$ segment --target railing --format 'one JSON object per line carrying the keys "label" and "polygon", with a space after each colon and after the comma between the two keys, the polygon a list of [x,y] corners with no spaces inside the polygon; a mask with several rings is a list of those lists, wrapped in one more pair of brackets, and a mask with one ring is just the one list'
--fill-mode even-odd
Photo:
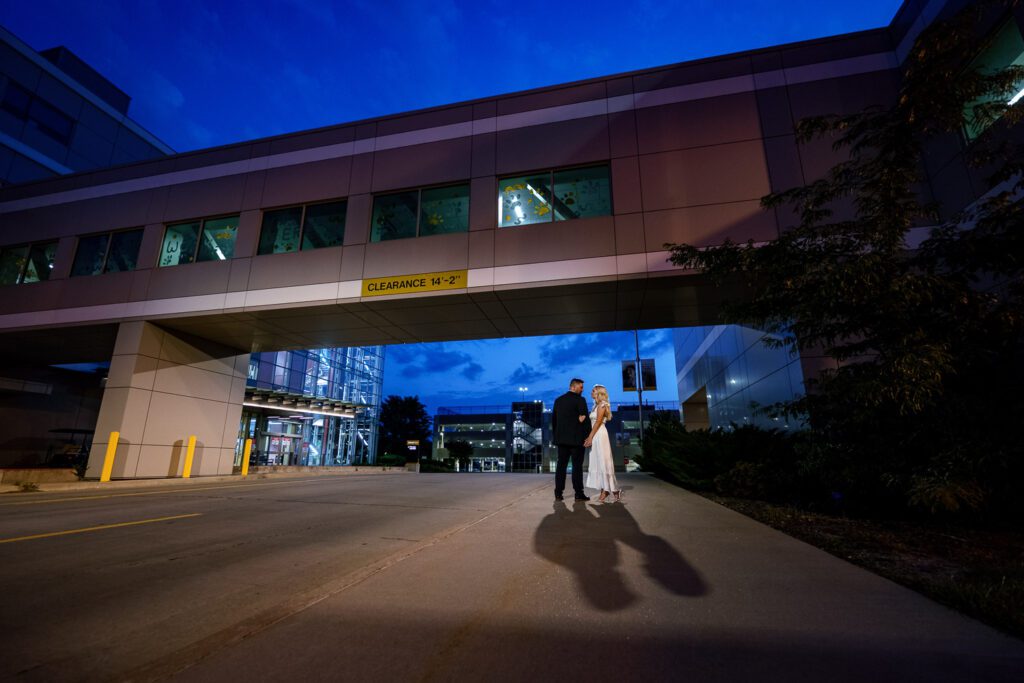
{"label": "railing", "polygon": [[[505,415],[513,413],[511,405],[483,405],[479,406],[460,406],[438,407],[436,415],[493,415],[498,414]],[[644,401],[643,406],[644,411],[655,410],[679,411],[680,406],[679,402],[667,401]],[[613,412],[626,409],[636,409],[637,403],[625,401],[611,404]],[[588,407],[591,402],[588,398]]]}
{"label": "railing", "polygon": [[508,414],[512,412],[510,405],[491,405],[489,406],[464,406],[442,407],[437,409],[437,415],[465,415],[488,414]]}

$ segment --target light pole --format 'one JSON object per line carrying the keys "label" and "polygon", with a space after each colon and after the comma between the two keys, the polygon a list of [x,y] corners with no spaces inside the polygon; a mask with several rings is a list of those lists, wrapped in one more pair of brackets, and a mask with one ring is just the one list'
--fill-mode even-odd
{"label": "light pole", "polygon": [[636,384],[638,395],[638,413],[640,436],[639,440],[642,447],[644,436],[643,413],[643,387],[641,367],[641,362],[639,350],[638,330],[634,329],[635,352]]}
{"label": "light pole", "polygon": [[519,385],[518,390],[520,392],[521,398],[521,402],[524,402],[526,393],[528,391],[528,387],[524,386],[520,386]]}

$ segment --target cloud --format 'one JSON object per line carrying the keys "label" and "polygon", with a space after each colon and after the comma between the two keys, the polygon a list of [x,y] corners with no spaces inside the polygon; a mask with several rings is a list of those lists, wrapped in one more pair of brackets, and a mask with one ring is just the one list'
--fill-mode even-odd
{"label": "cloud", "polygon": [[462,371],[463,376],[471,380],[477,380],[483,372],[484,368],[479,364],[475,362],[470,362]]}
{"label": "cloud", "polygon": [[390,362],[403,366],[399,372],[402,377],[410,379],[432,374],[449,373],[459,371],[467,378],[473,380],[478,378],[483,372],[484,368],[474,360],[473,356],[464,352],[447,350],[444,343],[390,347],[387,353]]}
{"label": "cloud", "polygon": [[541,345],[539,354],[542,361],[550,370],[559,371],[618,358],[627,358],[633,355],[633,346],[631,337],[627,340],[624,335],[592,333],[588,334],[567,335],[551,339]]}
{"label": "cloud", "polygon": [[533,383],[547,379],[549,375],[540,372],[531,366],[525,363],[521,363],[519,367],[509,376],[508,383],[517,385]]}
{"label": "cloud", "polygon": [[[542,343],[539,350],[540,359],[546,367],[553,371],[559,371],[607,362],[632,359],[637,354],[633,334],[628,332],[598,333],[567,335],[552,338]],[[658,330],[644,330],[639,332],[640,355],[645,358],[672,350],[672,341],[671,330],[660,329]]]}

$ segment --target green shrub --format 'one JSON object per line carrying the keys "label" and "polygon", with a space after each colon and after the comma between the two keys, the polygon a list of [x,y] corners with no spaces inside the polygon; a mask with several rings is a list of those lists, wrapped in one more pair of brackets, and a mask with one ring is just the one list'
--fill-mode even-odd
{"label": "green shrub", "polygon": [[406,463],[406,455],[396,455],[394,454],[386,453],[379,458],[379,465],[386,467],[404,467]]}
{"label": "green shrub", "polygon": [[642,454],[637,461],[644,469],[692,490],[713,492],[728,496],[794,503],[828,502],[832,497],[820,465],[809,457],[808,440],[806,432],[789,433],[774,429],[734,425],[729,429],[686,431],[678,421],[662,418],[653,420],[645,435]]}
{"label": "green shrub", "polygon": [[454,467],[447,462],[443,461],[435,460],[429,458],[425,458],[420,460],[420,472],[439,472],[446,473],[455,472]]}

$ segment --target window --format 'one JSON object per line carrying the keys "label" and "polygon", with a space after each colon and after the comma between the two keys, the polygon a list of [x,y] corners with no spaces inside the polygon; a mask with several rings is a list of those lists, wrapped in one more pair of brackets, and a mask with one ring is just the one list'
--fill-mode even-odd
{"label": "window", "polygon": [[[969,70],[977,70],[985,74],[994,74],[1013,66],[1024,66],[1024,41],[1014,19],[1011,19],[996,33],[988,47],[977,56],[968,67]],[[968,141],[975,139],[985,131],[995,120],[988,117],[981,116],[974,110],[977,106],[998,102],[998,97],[989,95],[973,101],[966,106],[964,114],[965,124],[964,132]],[[1007,97],[1006,104],[1013,106],[1024,97],[1024,83],[1020,83],[1013,93]]]}
{"label": "window", "polygon": [[237,234],[239,215],[167,225],[158,263],[160,267],[189,264],[198,261],[225,260],[232,258]]}
{"label": "window", "polygon": [[334,202],[279,209],[264,212],[258,254],[268,254],[292,252],[301,249],[306,250],[343,245],[347,202],[343,201]]}
{"label": "window", "polygon": [[38,282],[48,280],[53,266],[57,245],[57,241],[47,242],[0,249],[0,285],[6,285]]}
{"label": "window", "polygon": [[8,80],[3,98],[0,102],[0,108],[27,122],[48,136],[64,145],[69,145],[74,127],[73,119],[18,84]]}
{"label": "window", "polygon": [[498,227],[506,227],[607,215],[611,214],[611,197],[608,165],[542,172],[525,176],[504,178],[499,181],[498,214]]}
{"label": "window", "polygon": [[141,229],[83,237],[79,239],[78,247],[71,271],[71,277],[97,275],[104,273],[130,271],[135,269],[143,233]]}
{"label": "window", "polygon": [[374,197],[374,202],[371,229],[371,243],[395,239],[468,231],[469,209],[469,185],[462,185],[413,190]]}
{"label": "window", "polygon": [[27,90],[12,81],[8,80],[3,99],[0,103],[0,108],[21,119],[26,119],[28,115],[29,107],[32,100],[32,94]]}

